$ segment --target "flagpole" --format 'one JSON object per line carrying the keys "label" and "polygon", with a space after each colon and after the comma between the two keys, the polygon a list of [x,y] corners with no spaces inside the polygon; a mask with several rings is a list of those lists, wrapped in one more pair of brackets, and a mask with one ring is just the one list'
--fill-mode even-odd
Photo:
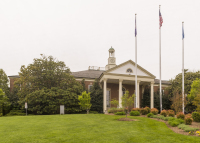
{"label": "flagpole", "polygon": [[136,97],[135,99],[136,103],[135,101],[136,105],[136,108],[140,108],[138,106],[138,100],[137,102],[138,98],[137,95],[138,97],[137,92],[137,31],[136,27],[137,29],[136,24],[136,18],[137,14],[135,14],[135,96],[136,94],[135,98]]}
{"label": "flagpole", "polygon": [[182,22],[182,101],[183,115],[184,113],[184,22]]}
{"label": "flagpole", "polygon": [[[160,76],[159,74],[160,80],[160,113],[162,110],[162,94],[161,81],[161,26],[159,23],[159,72]],[[160,9],[161,5],[159,5],[159,11],[160,13]],[[160,20],[160,14],[159,16],[159,22]]]}

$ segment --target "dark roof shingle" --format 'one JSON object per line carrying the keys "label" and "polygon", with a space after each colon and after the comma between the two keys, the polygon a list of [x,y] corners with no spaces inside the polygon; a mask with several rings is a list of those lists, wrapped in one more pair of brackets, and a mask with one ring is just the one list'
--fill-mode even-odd
{"label": "dark roof shingle", "polygon": [[101,77],[99,76],[105,71],[96,70],[84,70],[86,71],[72,72],[72,75],[76,78],[90,78],[93,79]]}

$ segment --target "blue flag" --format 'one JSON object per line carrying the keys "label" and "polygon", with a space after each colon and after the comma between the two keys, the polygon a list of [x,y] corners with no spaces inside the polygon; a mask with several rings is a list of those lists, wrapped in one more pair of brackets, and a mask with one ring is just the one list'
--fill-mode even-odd
{"label": "blue flag", "polygon": [[135,38],[137,36],[137,32],[136,21],[136,16],[135,18]]}
{"label": "blue flag", "polygon": [[184,35],[184,30],[182,26],[182,40],[183,40],[185,36]]}

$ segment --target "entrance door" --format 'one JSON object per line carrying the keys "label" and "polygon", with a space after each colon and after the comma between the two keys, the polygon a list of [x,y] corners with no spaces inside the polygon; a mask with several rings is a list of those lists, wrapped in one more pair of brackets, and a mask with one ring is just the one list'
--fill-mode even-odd
{"label": "entrance door", "polygon": [[107,89],[106,99],[106,103],[107,107],[110,107],[110,90]]}

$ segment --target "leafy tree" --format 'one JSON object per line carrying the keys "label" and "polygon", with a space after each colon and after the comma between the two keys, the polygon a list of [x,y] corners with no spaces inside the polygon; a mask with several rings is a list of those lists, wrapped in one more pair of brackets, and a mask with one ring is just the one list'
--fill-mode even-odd
{"label": "leafy tree", "polygon": [[200,104],[199,106],[200,100],[200,79],[196,78],[198,79],[194,80],[191,86],[191,90],[189,95],[187,96],[190,101],[192,101],[193,105],[198,108],[195,109],[199,112],[200,112]]}
{"label": "leafy tree", "polygon": [[[183,100],[182,102],[183,98],[181,93],[180,95],[178,92],[171,98],[172,102],[171,108],[175,110],[176,113],[181,112],[182,112],[183,108],[182,109],[183,105]],[[184,106],[186,106],[187,102],[186,98],[184,98]]]}
{"label": "leafy tree", "polygon": [[[189,71],[185,69],[184,72],[184,92],[185,94],[189,94],[191,89],[191,86],[194,80],[196,80],[196,78],[200,78],[200,71],[194,72],[187,72]],[[172,97],[175,95],[173,94],[178,92],[180,95],[182,92],[182,73],[180,73],[174,78],[176,79],[172,79],[170,80],[171,84],[168,88],[169,94]]]}
{"label": "leafy tree", "polygon": [[87,111],[87,114],[89,114],[89,111],[92,105],[90,102],[91,100],[90,96],[90,92],[88,93],[85,91],[81,93],[83,94],[78,97],[78,98],[80,102],[79,101],[79,105],[80,105],[82,109]]}
{"label": "leafy tree", "polygon": [[190,94],[187,96],[189,98],[187,99],[194,100],[195,97],[199,94],[200,94],[200,79],[196,78],[198,79],[194,80],[191,86]]}
{"label": "leafy tree", "polygon": [[134,94],[131,96],[129,96],[129,92],[127,89],[124,95],[123,95],[121,99],[122,99],[122,105],[124,108],[126,112],[126,116],[127,118],[127,114],[130,109],[134,104],[135,94]]}
{"label": "leafy tree", "polygon": [[[187,72],[189,71],[185,69],[184,72],[184,93],[188,95],[190,93],[191,87],[192,84],[195,79],[196,81],[196,78],[199,78],[200,80],[200,71],[194,72]],[[177,94],[178,91],[178,94],[182,94],[182,73],[178,74],[175,78],[170,80],[171,84],[168,88],[167,88],[169,92],[169,96],[172,97]],[[194,98],[187,98],[189,99],[185,108],[187,109],[185,110],[192,111],[196,109],[196,107],[192,105],[192,102]]]}
{"label": "leafy tree", "polygon": [[96,78],[95,82],[94,82],[92,87],[90,91],[91,101],[92,106],[91,107],[91,111],[95,111],[102,112],[103,110],[103,91],[100,86],[99,84],[99,80],[97,79]]}
{"label": "leafy tree", "polygon": [[193,102],[193,106],[194,104],[197,108],[196,109],[199,113],[200,111],[200,91],[195,97]]}
{"label": "leafy tree", "polygon": [[52,87],[51,89],[47,89],[37,90],[36,91],[29,94],[26,98],[26,99],[28,102],[28,109],[31,113],[36,114],[58,114],[60,110],[60,105],[65,105],[65,112],[68,113],[75,113],[83,111],[80,109],[78,97],[75,92],[70,92],[71,89],[70,88],[65,90],[57,88],[58,87]]}
{"label": "leafy tree", "polygon": [[119,101],[115,99],[112,99],[110,103],[116,107],[120,106],[119,105]]}
{"label": "leafy tree", "polygon": [[3,69],[0,69],[0,87],[2,90],[6,95],[7,97],[9,94],[9,90],[8,83],[9,81],[7,76]]}
{"label": "leafy tree", "polygon": [[[23,65],[20,70],[19,74],[20,78],[18,78],[15,82],[15,87],[18,91],[17,95],[18,95],[19,99],[19,103],[22,109],[23,107],[24,109],[24,103],[28,101],[26,100],[36,100],[34,105],[32,106],[36,106],[39,108],[37,109],[43,109],[43,107],[38,107],[41,105],[37,103],[38,100],[42,98],[42,96],[37,97],[37,98],[29,99],[37,95],[33,93],[35,93],[40,92],[41,94],[42,90],[48,90],[46,89],[52,90],[52,88],[56,88],[61,89],[69,93],[65,94],[66,95],[71,97],[69,98],[78,98],[78,95],[80,95],[83,87],[82,87],[80,83],[76,81],[74,77],[71,74],[70,69],[66,66],[64,62],[56,60],[56,59],[51,56],[47,57],[41,54],[41,58],[36,58],[34,59],[32,64],[30,64],[26,67]],[[77,103],[76,104],[78,105],[78,103],[73,101],[74,100],[68,100],[73,104]],[[32,110],[29,107],[28,110]],[[67,108],[70,110],[71,107]],[[34,103],[33,101],[31,102]]]}
{"label": "leafy tree", "polygon": [[9,108],[10,105],[8,97],[6,96],[2,89],[0,89],[0,116],[5,115],[5,113]]}

